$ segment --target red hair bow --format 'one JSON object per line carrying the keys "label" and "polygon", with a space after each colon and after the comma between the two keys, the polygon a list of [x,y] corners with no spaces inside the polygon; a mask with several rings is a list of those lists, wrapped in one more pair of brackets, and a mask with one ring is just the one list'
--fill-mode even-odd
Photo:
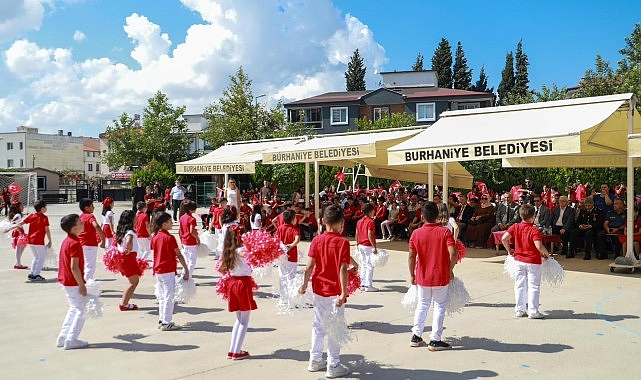
{"label": "red hair bow", "polygon": [[111,204],[112,203],[112,199],[110,197],[106,197],[102,202],[103,206],[107,206]]}

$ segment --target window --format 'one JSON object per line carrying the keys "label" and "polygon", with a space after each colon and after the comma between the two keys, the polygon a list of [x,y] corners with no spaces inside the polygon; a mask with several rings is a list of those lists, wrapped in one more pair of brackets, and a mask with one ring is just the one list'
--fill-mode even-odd
{"label": "window", "polygon": [[418,103],[416,110],[416,121],[435,121],[435,103]]}
{"label": "window", "polygon": [[458,106],[458,110],[463,110],[480,108],[480,103],[476,102],[474,103],[459,103]]}
{"label": "window", "polygon": [[96,172],[100,172],[100,165],[101,164],[97,163],[95,165],[96,167],[95,168]]}
{"label": "window", "polygon": [[13,150],[13,142],[7,142],[7,150]]}
{"label": "window", "polygon": [[388,118],[389,116],[389,108],[387,107],[375,107],[373,110],[373,121],[376,121],[383,118]]}
{"label": "window", "polygon": [[23,168],[24,166],[24,159],[20,159],[20,166],[18,167]]}
{"label": "window", "polygon": [[88,165],[88,171],[91,172],[93,171],[93,165],[94,164],[90,163]]}
{"label": "window", "polygon": [[334,107],[330,108],[330,118],[331,116],[330,123],[332,125],[343,125],[348,124],[348,108],[346,107]]}
{"label": "window", "polygon": [[23,150],[23,142],[19,142],[19,150]]}
{"label": "window", "polygon": [[307,108],[305,109],[295,109],[289,110],[289,121],[293,123],[302,123],[306,128],[315,129],[322,129],[322,112],[321,108]]}
{"label": "window", "polygon": [[14,166],[14,162],[13,159],[8,159],[7,162],[7,168],[12,168]]}
{"label": "window", "polygon": [[38,176],[37,179],[37,188],[39,191],[43,191],[47,190],[47,178],[44,176]]}

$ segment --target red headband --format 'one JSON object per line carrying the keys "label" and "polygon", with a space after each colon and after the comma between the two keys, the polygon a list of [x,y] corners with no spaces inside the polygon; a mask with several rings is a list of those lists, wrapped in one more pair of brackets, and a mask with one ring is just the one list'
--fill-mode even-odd
{"label": "red headband", "polygon": [[112,199],[110,197],[106,197],[103,201],[103,203],[102,201],[103,206],[107,206],[111,204],[112,203]]}

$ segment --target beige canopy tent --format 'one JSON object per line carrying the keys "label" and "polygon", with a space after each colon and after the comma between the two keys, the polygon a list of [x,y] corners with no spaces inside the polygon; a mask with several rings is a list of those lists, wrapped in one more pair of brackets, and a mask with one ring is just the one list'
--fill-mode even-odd
{"label": "beige canopy tent", "polygon": [[[451,162],[497,158],[503,158],[503,166],[514,167],[627,167],[627,184],[634,187],[634,156],[641,155],[641,143],[635,135],[641,132],[641,121],[635,109],[636,97],[630,93],[614,95],[470,110],[444,112],[433,126],[420,134],[388,149],[389,164],[402,166],[417,163]],[[627,217],[628,230],[632,231],[633,209],[628,206]],[[628,205],[634,204],[634,189],[630,188],[627,194]],[[632,234],[628,234],[628,248],[632,249]]]}
{"label": "beige canopy tent", "polygon": [[282,138],[276,139],[229,142],[212,152],[198,158],[182,162],[176,163],[176,174],[251,174],[255,173],[255,162],[262,160],[262,152],[279,147],[285,149],[298,143],[306,139],[306,137],[295,137],[293,138]]}

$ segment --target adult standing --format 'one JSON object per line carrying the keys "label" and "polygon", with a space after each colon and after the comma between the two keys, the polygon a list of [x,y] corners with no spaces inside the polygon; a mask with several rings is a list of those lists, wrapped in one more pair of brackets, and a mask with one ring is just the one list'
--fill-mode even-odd
{"label": "adult standing", "polygon": [[260,189],[260,199],[262,200],[266,198],[269,200],[270,199],[272,199],[272,194],[273,194],[269,181],[265,180],[264,182],[264,186]]}
{"label": "adult standing", "polygon": [[3,187],[0,196],[1,196],[0,203],[2,203],[5,212],[5,216],[8,216],[10,204],[11,204],[10,200],[11,200],[10,194],[7,187]]}
{"label": "adult standing", "polygon": [[237,186],[237,182],[235,178],[231,178],[228,180],[228,184],[225,190],[225,198],[227,199],[229,208],[235,207],[236,219],[238,221],[238,217],[240,213],[240,190]]}
{"label": "adult standing", "polygon": [[527,197],[525,198],[526,202],[531,204],[533,203],[534,195],[539,193],[537,189],[534,186],[534,185],[533,181],[529,178],[525,178],[524,182],[524,186],[518,190],[521,194],[521,195]]}
{"label": "adult standing", "polygon": [[603,215],[607,215],[607,214],[614,209],[614,200],[615,198],[610,188],[609,184],[603,183],[600,187],[601,191],[600,193],[596,193],[593,197],[594,202],[594,206],[602,211]]}
{"label": "adult standing", "polygon": [[136,182],[136,186],[132,189],[131,193],[132,199],[132,210],[137,213],[137,203],[141,201],[145,202],[144,201],[144,199],[146,192],[144,185],[143,187],[143,182],[141,179],[137,179]]}
{"label": "adult standing", "polygon": [[449,349],[450,345],[442,341],[443,323],[447,306],[449,302],[448,287],[453,278],[453,269],[457,261],[457,253],[455,249],[455,240],[449,229],[443,228],[435,222],[439,212],[437,205],[433,202],[426,202],[422,208],[422,216],[426,224],[414,231],[409,241],[409,256],[408,260],[411,285],[417,285],[418,297],[417,308],[415,312],[410,344],[413,348],[426,345],[422,338],[425,322],[432,300],[434,301],[433,319],[428,347],[429,351],[437,351]]}
{"label": "adult standing", "polygon": [[172,201],[173,217],[173,221],[176,222],[178,221],[177,217],[177,213],[179,212],[181,204],[185,197],[186,190],[181,184],[181,180],[176,180],[175,185],[170,191],[170,196]]}

